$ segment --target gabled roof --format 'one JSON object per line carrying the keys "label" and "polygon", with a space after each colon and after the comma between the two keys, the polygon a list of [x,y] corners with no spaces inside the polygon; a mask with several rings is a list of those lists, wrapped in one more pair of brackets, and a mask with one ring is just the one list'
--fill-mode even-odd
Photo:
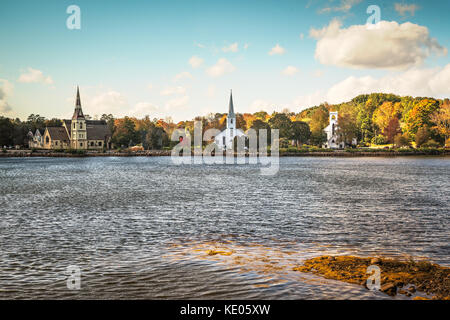
{"label": "gabled roof", "polygon": [[54,140],[69,141],[69,137],[68,137],[66,129],[63,127],[47,127],[46,129],[48,132],[52,140]]}

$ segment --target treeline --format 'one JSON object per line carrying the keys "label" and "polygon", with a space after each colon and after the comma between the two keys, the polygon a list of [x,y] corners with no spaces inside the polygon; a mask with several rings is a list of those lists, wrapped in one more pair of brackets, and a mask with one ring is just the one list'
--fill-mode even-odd
{"label": "treeline", "polygon": [[[357,139],[360,146],[392,144],[398,147],[409,146],[413,143],[417,146],[443,146],[450,136],[450,100],[445,99],[401,97],[391,94],[374,93],[372,94],[360,95],[348,102],[334,105],[325,103],[296,113],[285,110],[269,114],[264,111],[253,113],[236,114],[237,127],[245,131],[249,129],[279,129],[280,147],[307,144],[321,146],[326,140],[324,129],[329,123],[329,111],[338,111],[339,117],[338,139],[350,144],[353,138]],[[183,121],[175,123],[169,119],[150,119],[149,115],[141,119],[127,117],[115,119],[113,115],[104,114],[100,119],[106,121],[111,131],[113,144],[117,149],[140,145],[145,149],[159,149],[170,148],[177,143],[170,140],[173,130],[182,128],[193,134],[195,121],[201,121],[203,131],[213,128],[225,130],[227,114],[219,113],[211,114],[205,117],[198,117],[191,121]],[[45,127],[63,125],[60,119],[48,120],[38,115],[31,114],[25,121],[0,117],[0,146],[28,146],[27,134],[30,130],[34,133],[37,128],[43,133]]]}

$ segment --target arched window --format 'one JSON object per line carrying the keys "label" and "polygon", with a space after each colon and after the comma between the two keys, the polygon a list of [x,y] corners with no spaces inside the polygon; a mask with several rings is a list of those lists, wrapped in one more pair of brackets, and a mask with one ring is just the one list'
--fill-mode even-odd
{"label": "arched window", "polygon": [[91,142],[91,147],[95,146],[94,145],[94,142]]}
{"label": "arched window", "polygon": [[80,123],[80,129],[82,129],[82,123]]}
{"label": "arched window", "polygon": [[73,127],[75,130],[76,128],[76,124],[74,122]]}
{"label": "arched window", "polygon": [[100,142],[102,141],[98,142],[98,146],[102,146],[102,142]]}
{"label": "arched window", "polygon": [[47,145],[49,142],[49,137],[47,135],[46,140]]}

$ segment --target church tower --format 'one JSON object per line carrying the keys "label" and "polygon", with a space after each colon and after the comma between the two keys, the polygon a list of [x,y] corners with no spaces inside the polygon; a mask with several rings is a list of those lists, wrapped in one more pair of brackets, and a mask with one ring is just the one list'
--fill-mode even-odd
{"label": "church tower", "polygon": [[232,90],[230,93],[229,109],[227,117],[227,129],[229,136],[229,137],[233,138],[235,136],[236,124],[236,116],[234,112],[234,107],[233,103]]}
{"label": "church tower", "polygon": [[80,95],[78,85],[77,87],[77,91],[76,104],[74,112],[71,123],[71,147],[74,149],[87,149],[87,138],[86,121],[82,111]]}

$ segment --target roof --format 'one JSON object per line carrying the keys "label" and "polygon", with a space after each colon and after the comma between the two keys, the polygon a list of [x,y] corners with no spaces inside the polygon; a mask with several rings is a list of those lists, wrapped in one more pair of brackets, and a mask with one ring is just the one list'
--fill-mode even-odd
{"label": "roof", "polygon": [[92,120],[88,120],[87,122],[86,120],[87,138],[89,140],[104,140],[112,135],[111,134],[111,133],[108,126],[107,125],[104,121]]}
{"label": "roof", "polygon": [[46,129],[48,132],[52,140],[58,140],[65,141],[69,141],[69,137],[68,137],[66,129],[63,127],[47,127]]}
{"label": "roof", "polygon": [[232,94],[232,90],[230,93],[229,109],[228,116],[230,117],[232,114],[234,117],[234,108]]}
{"label": "roof", "polygon": [[78,86],[77,85],[77,90],[76,105],[72,119],[84,119],[84,117],[81,106],[81,102],[79,90]]}

